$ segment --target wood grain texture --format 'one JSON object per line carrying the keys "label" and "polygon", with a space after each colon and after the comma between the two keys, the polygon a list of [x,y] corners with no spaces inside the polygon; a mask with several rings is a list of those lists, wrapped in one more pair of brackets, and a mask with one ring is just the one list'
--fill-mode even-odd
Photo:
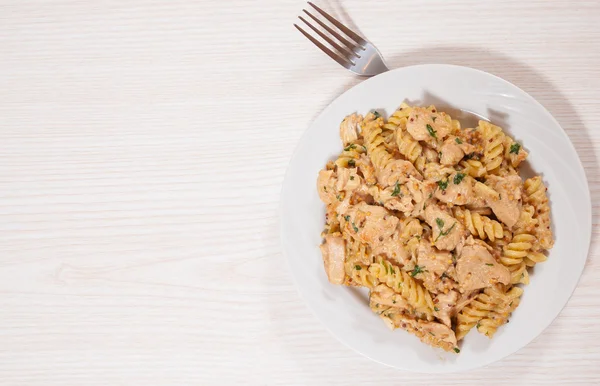
{"label": "wood grain texture", "polygon": [[578,288],[559,318],[540,337],[516,354],[483,369],[441,377],[406,373],[371,362],[343,346],[328,334],[297,294],[279,244],[278,209],[280,187],[289,158],[305,128],[335,97],[361,81],[323,55],[291,26],[306,3],[299,1],[162,1],[2,0],[0,8],[0,385],[335,385],[366,384],[455,385],[491,383],[500,385],[597,384],[600,380],[600,247],[598,243],[600,122],[600,3],[596,1],[493,1],[320,1],[322,6],[375,42],[392,67],[431,62],[460,64],[485,70],[511,81],[537,98],[562,123],[576,147],[587,172],[594,204],[594,234],[589,258]]}

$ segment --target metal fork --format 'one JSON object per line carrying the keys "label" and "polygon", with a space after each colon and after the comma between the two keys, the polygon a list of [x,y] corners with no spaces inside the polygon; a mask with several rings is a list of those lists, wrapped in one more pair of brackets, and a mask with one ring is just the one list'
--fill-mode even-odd
{"label": "metal fork", "polygon": [[331,38],[311,24],[306,19],[301,16],[298,17],[319,36],[338,52],[333,51],[308,33],[295,23],[294,26],[307,38],[331,58],[344,67],[354,73],[363,76],[373,76],[389,70],[385,64],[381,55],[374,45],[345,26],[340,22],[311,2],[307,3],[332,24],[348,38],[345,38],[338,32],[314,16],[305,9],[302,10],[315,22],[336,39],[341,45],[337,43]]}

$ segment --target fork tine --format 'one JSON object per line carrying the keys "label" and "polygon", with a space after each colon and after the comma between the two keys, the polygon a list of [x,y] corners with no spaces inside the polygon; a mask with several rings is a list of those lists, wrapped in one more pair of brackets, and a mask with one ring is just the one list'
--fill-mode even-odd
{"label": "fork tine", "polygon": [[308,4],[312,6],[315,9],[329,21],[357,43],[362,46],[366,45],[366,41],[357,34],[345,26],[340,22],[331,16],[320,8],[308,0]]}
{"label": "fork tine", "polygon": [[345,45],[353,52],[359,48],[359,46],[358,46],[342,37],[342,36],[320,20],[307,11],[308,10],[303,9],[303,13],[304,12],[328,32],[332,35],[339,41]]}
{"label": "fork tine", "polygon": [[352,52],[345,48],[339,45],[326,35],[312,25],[306,20],[301,16],[299,16],[300,21],[301,20],[316,33],[339,52],[343,56],[346,58],[353,58],[351,57],[356,55]]}
{"label": "fork tine", "polygon": [[309,34],[296,24],[293,25],[307,38],[314,44],[330,57],[337,62],[342,66],[347,69],[351,67],[355,63],[350,62],[348,59],[340,57],[333,52],[319,41]]}

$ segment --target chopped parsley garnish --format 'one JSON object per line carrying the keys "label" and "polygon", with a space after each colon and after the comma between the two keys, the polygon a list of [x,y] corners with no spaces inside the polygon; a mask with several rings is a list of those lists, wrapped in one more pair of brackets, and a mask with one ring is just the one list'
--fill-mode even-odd
{"label": "chopped parsley garnish", "polygon": [[360,270],[363,268],[359,265],[355,265],[355,270],[359,271]]}
{"label": "chopped parsley garnish", "polygon": [[379,118],[381,116],[379,112],[375,111],[373,111],[373,113],[375,117],[375,118]]}
{"label": "chopped parsley garnish", "polygon": [[396,304],[396,300],[392,300],[392,303],[395,304]]}
{"label": "chopped parsley garnish", "polygon": [[442,180],[438,181],[438,185],[440,189],[445,190],[447,189],[448,184],[448,180],[446,179],[447,180]]}
{"label": "chopped parsley garnish", "polygon": [[354,180],[354,176],[350,176],[350,178],[349,176],[350,180]]}
{"label": "chopped parsley garnish", "polygon": [[480,322],[477,322],[476,328],[478,329],[481,325]]}
{"label": "chopped parsley garnish", "polygon": [[432,116],[432,120],[434,123],[437,117],[436,116]]}
{"label": "chopped parsley garnish", "polygon": [[521,146],[521,145],[517,143],[513,143],[510,147],[510,153],[514,154],[518,154],[520,150]]}
{"label": "chopped parsley garnish", "polygon": [[352,225],[352,226],[355,232],[358,232],[359,230],[353,222]]}
{"label": "chopped parsley garnish", "polygon": [[438,154],[438,155],[441,160],[442,156],[442,154],[441,150]]}
{"label": "chopped parsley garnish", "polygon": [[436,223],[440,230],[443,229],[444,223],[444,221],[440,218],[436,218]]}
{"label": "chopped parsley garnish", "polygon": [[349,215],[345,215],[347,216],[344,216],[345,221],[349,221],[350,220],[350,216]]}
{"label": "chopped parsley garnish", "polygon": [[398,181],[397,181],[392,192],[391,196],[393,196],[394,197],[399,195],[400,193],[400,186]]}
{"label": "chopped parsley garnish", "polygon": [[456,224],[456,221],[452,226],[445,231],[441,231],[441,228],[439,234],[435,240],[434,243],[437,242],[437,241],[440,237],[448,235],[452,230]]}
{"label": "chopped parsley garnish", "polygon": [[342,199],[340,195],[338,195],[340,194],[336,195],[336,198],[339,200],[337,201],[342,201]]}
{"label": "chopped parsley garnish", "polygon": [[487,266],[492,266],[495,264],[490,263],[486,263]]}
{"label": "chopped parsley garnish", "polygon": [[439,277],[442,279],[447,278],[448,277],[446,273],[445,272]]}
{"label": "chopped parsley garnish", "polygon": [[456,137],[455,140],[456,143],[458,144],[462,144],[463,142],[460,138]]}
{"label": "chopped parsley garnish", "polygon": [[355,165],[355,160],[352,159],[348,161],[348,166],[353,167],[355,167],[356,163]]}
{"label": "chopped parsley garnish", "polygon": [[344,151],[348,151],[352,149],[355,149],[356,147],[356,145],[355,144],[351,144],[344,148]]}
{"label": "chopped parsley garnish", "polygon": [[440,310],[439,309],[436,305],[434,308],[434,312],[435,310],[436,312]]}
{"label": "chopped parsley garnish", "polygon": [[436,335],[432,332],[428,332],[433,336],[434,336]]}
{"label": "chopped parsley garnish", "polygon": [[458,172],[454,177],[453,181],[455,185],[456,185],[460,184],[463,179],[464,179],[465,175],[466,174],[462,173]]}
{"label": "chopped parsley garnish", "polygon": [[437,133],[430,124],[426,124],[426,127],[429,134],[431,136],[434,138],[437,138],[436,133]]}
{"label": "chopped parsley garnish", "polygon": [[433,193],[430,193],[428,198],[431,199],[433,197]]}
{"label": "chopped parsley garnish", "polygon": [[455,353],[460,353],[460,349],[456,348],[454,348]]}
{"label": "chopped parsley garnish", "polygon": [[424,268],[417,265],[416,264],[414,268],[411,272],[411,276],[414,277],[418,274],[421,273],[425,272],[427,271],[422,269]]}

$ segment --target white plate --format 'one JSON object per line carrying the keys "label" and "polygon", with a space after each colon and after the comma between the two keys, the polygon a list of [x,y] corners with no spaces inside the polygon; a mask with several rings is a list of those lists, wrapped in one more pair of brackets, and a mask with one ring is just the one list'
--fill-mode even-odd
{"label": "white plate", "polygon": [[[591,235],[591,204],[589,191],[583,167],[569,138],[549,112],[525,92],[508,82],[485,72],[463,67],[444,65],[420,65],[393,70],[362,82],[336,99],[318,117],[303,136],[290,163],[282,189],[281,226],[283,249],[300,292],[320,320],[337,339],[358,352],[378,362],[409,371],[436,373],[466,370],[492,363],[524,347],[543,331],[561,311],[575,288],[586,261]],[[415,337],[401,330],[390,331],[380,318],[369,309],[366,294],[360,290],[329,284],[325,273],[319,249],[325,209],[316,192],[316,179],[319,170],[342,150],[338,129],[343,117],[353,112],[365,113],[372,109],[392,113],[404,99],[415,104],[435,104],[438,109],[456,115],[456,110],[472,113],[488,119],[504,128],[529,151],[528,163],[536,173],[541,173],[548,187],[556,242],[547,261],[536,266],[518,308],[505,326],[501,327],[492,341],[473,330],[465,338],[459,355],[443,352],[423,344]]]}

